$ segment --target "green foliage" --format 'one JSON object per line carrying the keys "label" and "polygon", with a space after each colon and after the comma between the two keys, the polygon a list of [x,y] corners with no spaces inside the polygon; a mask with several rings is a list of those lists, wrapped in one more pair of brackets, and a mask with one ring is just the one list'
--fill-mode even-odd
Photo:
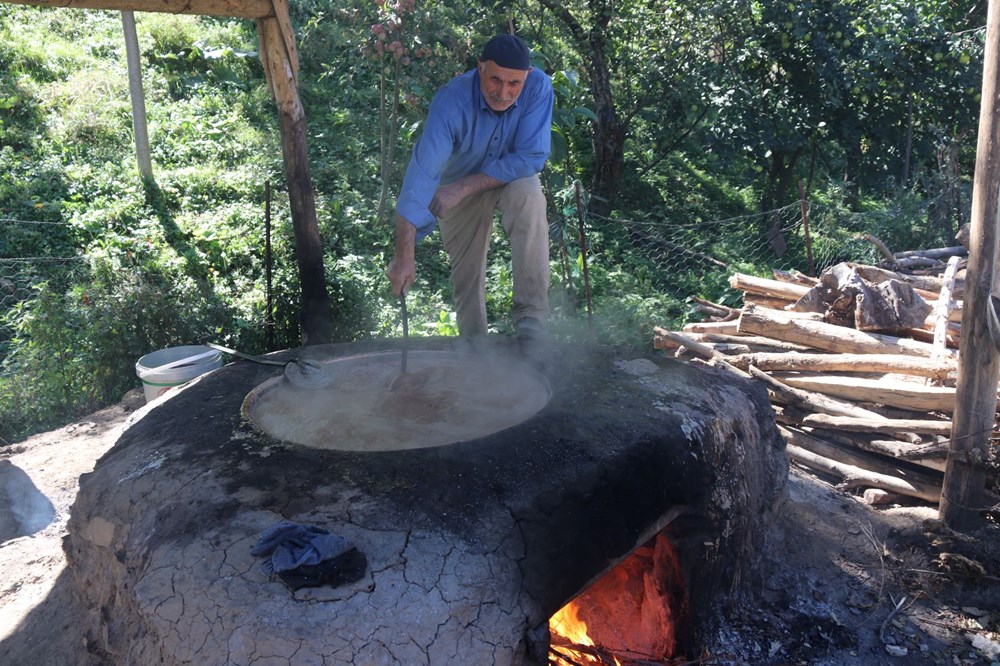
{"label": "green foliage", "polygon": [[[554,335],[648,348],[652,325],[680,325],[690,316],[689,295],[737,305],[725,279],[732,270],[763,274],[776,265],[805,269],[807,250],[802,233],[783,218],[787,248],[779,259],[767,246],[771,216],[749,216],[757,209],[788,208],[802,179],[810,191],[811,252],[817,267],[847,257],[876,257],[862,234],[873,233],[894,249],[950,244],[969,203],[984,34],[981,16],[946,0],[841,0],[829,3],[608,2],[572,0],[557,4],[581,19],[584,41],[561,17],[532,0],[511,3],[339,0],[306,0],[290,6],[300,54],[299,87],[306,114],[310,162],[337,340],[401,335],[399,303],[388,296],[384,269],[393,247],[388,214],[433,93],[454,75],[473,66],[483,40],[512,23],[533,48],[533,63],[551,75],[556,93],[552,154],[543,178],[551,210]],[[299,345],[299,284],[275,105],[265,83],[252,21],[147,13],[137,18],[155,182],[145,187],[136,175],[121,23],[116,13],[0,6],[0,272],[12,257],[40,257],[17,273],[17,285],[0,284],[0,438],[13,439],[107,403],[136,385],[134,361],[153,350],[211,339],[250,351],[267,351],[270,321],[275,347]],[[595,75],[607,73],[614,108],[622,122],[624,162],[617,207],[605,216],[591,215],[588,191],[604,164],[594,151]],[[456,335],[446,260],[434,235],[418,247],[419,277],[408,297],[412,335]],[[512,281],[508,244],[498,229],[490,257],[487,308],[494,331],[509,333]],[[264,280],[264,184],[271,183],[273,270],[270,309]],[[595,61],[594,40],[603,41],[605,62]],[[580,183],[583,211],[577,211],[575,183]]]}

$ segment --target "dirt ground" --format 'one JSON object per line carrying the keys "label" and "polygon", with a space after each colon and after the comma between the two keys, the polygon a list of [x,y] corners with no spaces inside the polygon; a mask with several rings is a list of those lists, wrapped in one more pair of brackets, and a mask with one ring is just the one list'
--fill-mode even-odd
{"label": "dirt ground", "polygon": [[[940,525],[934,506],[874,509],[808,472],[792,468],[787,501],[780,508],[763,554],[766,582],[758,603],[724,617],[718,639],[687,663],[849,665],[902,664],[1000,664],[1000,528],[989,524],[970,536],[954,533]],[[114,405],[64,427],[0,449],[0,664],[96,664],[87,651],[79,607],[69,592],[61,543],[80,479],[113,444],[128,422],[142,414],[143,395],[136,390]]]}

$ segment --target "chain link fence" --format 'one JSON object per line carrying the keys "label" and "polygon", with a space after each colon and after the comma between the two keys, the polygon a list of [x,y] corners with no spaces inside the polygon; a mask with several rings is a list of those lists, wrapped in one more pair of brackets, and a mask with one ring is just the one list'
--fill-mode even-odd
{"label": "chain link fence", "polygon": [[[881,259],[877,247],[865,238],[873,221],[870,217],[820,205],[795,203],[774,211],[705,222],[680,223],[655,220],[608,218],[591,214],[586,216],[583,233],[588,267],[598,275],[625,272],[651,292],[680,298],[707,293],[720,293],[726,289],[730,275],[737,272],[769,276],[772,270],[796,271],[817,276],[824,268],[845,260],[876,264]],[[63,288],[86,266],[86,256],[65,256],[73,231],[67,223],[0,218],[0,316],[0,344],[9,341],[13,334],[7,314],[20,303],[36,297],[45,284]],[[578,221],[567,218],[554,235],[553,252],[555,270],[564,274],[562,284],[581,283]],[[48,253],[55,248],[60,254]]]}
{"label": "chain link fence", "polygon": [[45,285],[54,285],[56,289],[72,283],[85,264],[85,258],[74,249],[77,245],[73,239],[76,232],[69,224],[62,222],[27,220],[0,217],[0,318],[0,351],[13,335],[8,315],[18,305],[35,297]]}

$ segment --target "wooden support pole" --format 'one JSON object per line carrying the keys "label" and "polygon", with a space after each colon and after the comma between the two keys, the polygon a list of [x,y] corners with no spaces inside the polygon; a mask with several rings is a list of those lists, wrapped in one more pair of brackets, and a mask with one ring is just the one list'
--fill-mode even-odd
{"label": "wooden support pole", "polygon": [[280,17],[269,17],[258,21],[261,60],[267,77],[267,81],[278,107],[281,132],[281,142],[293,227],[302,298],[301,324],[303,345],[324,344],[332,341],[332,327],[329,297],[327,293],[322,245],[318,229],[314,192],[308,165],[305,116],[298,92],[297,81],[298,62],[293,35],[289,34],[291,26],[287,13],[287,0],[274,0],[274,10]]}
{"label": "wooden support pole", "polygon": [[182,2],[172,2],[168,0],[3,0],[7,2],[32,6],[81,9],[99,9],[125,11],[160,12],[167,13],[251,18],[258,19],[273,15],[271,0],[186,0]]}
{"label": "wooden support pole", "polygon": [[153,175],[150,149],[147,128],[147,118],[141,70],[141,61],[138,43],[134,11],[121,11],[125,42],[130,95],[134,133],[134,144],[139,173],[144,183],[149,186],[153,181]]}
{"label": "wooden support pole", "polygon": [[981,104],[971,216],[970,260],[967,269],[956,402],[951,443],[939,511],[942,519],[951,529],[966,530],[976,525],[984,499],[986,475],[991,433],[995,422],[997,383],[1000,372],[997,350],[993,343],[988,326],[987,310],[990,294],[998,288],[996,273],[998,200],[1000,184],[1000,119],[997,96],[1000,92],[1000,0],[989,0]]}

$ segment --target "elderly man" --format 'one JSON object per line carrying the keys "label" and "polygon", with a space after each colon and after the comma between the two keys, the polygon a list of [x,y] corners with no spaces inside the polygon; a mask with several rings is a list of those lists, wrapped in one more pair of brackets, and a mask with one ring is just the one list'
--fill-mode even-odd
{"label": "elderly man", "polygon": [[514,289],[512,318],[519,338],[541,337],[548,313],[549,266],[546,203],[538,175],[549,155],[553,92],[549,76],[531,66],[528,48],[515,35],[500,35],[487,42],[474,69],[450,81],[433,98],[422,135],[415,146],[396,206],[395,253],[387,271],[394,295],[404,294],[415,278],[414,244],[433,230],[436,220],[451,264],[451,279],[460,334],[479,335],[487,333],[485,293],[487,255],[495,209],[501,210],[503,227],[511,244]]}

